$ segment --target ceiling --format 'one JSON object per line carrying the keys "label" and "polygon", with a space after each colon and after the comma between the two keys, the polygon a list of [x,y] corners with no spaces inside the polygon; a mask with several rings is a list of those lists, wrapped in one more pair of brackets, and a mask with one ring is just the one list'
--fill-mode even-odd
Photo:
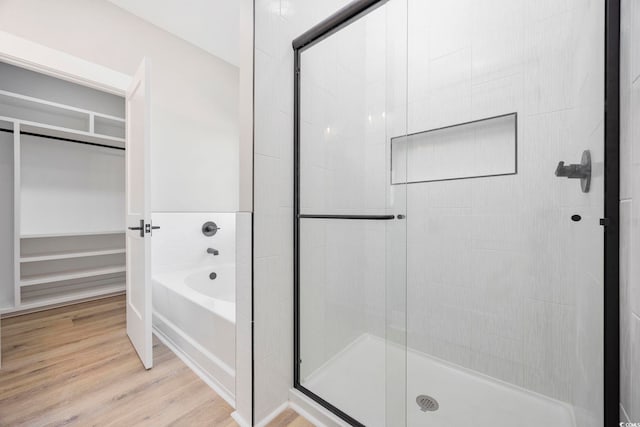
{"label": "ceiling", "polygon": [[107,0],[119,7],[208,52],[234,65],[239,66],[239,2],[234,0]]}

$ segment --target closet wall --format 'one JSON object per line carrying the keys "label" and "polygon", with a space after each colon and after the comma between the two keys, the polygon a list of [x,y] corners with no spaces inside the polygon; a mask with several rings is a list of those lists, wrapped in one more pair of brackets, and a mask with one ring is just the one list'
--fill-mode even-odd
{"label": "closet wall", "polygon": [[21,139],[21,205],[20,226],[21,236],[39,235],[121,231],[125,229],[124,206],[125,173],[124,168],[124,151],[49,139],[22,134]]}
{"label": "closet wall", "polygon": [[0,176],[0,197],[3,202],[0,208],[0,311],[5,313],[41,307],[123,291],[125,282],[125,241],[124,98],[115,96],[6,64],[0,62],[0,129]]}

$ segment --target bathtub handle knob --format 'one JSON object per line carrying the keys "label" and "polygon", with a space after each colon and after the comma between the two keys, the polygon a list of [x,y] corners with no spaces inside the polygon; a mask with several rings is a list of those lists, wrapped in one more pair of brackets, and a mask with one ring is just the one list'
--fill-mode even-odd
{"label": "bathtub handle knob", "polygon": [[202,231],[205,236],[211,236],[216,235],[217,231],[221,229],[222,228],[218,227],[216,223],[212,221],[209,221],[204,223],[202,227]]}

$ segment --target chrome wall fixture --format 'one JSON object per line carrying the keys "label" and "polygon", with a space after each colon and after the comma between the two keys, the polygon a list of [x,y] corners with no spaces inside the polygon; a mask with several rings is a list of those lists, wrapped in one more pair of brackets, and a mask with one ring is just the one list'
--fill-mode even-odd
{"label": "chrome wall fixture", "polygon": [[218,227],[216,223],[212,221],[208,221],[203,224],[202,228],[202,232],[204,235],[209,237],[214,235],[218,232],[217,231],[221,229],[222,228]]}
{"label": "chrome wall fixture", "polygon": [[555,175],[558,177],[566,177],[570,179],[580,179],[581,188],[583,193],[589,193],[592,169],[590,150],[584,150],[582,154],[581,163],[579,164],[573,164],[565,165],[565,161],[560,161],[555,171]]}

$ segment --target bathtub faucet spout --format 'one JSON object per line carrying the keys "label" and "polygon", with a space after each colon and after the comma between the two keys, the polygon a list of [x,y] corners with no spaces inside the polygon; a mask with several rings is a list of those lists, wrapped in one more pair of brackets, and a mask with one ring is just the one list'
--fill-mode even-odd
{"label": "bathtub faucet spout", "polygon": [[211,254],[215,256],[219,255],[219,251],[217,249],[209,248],[207,249],[207,253]]}

